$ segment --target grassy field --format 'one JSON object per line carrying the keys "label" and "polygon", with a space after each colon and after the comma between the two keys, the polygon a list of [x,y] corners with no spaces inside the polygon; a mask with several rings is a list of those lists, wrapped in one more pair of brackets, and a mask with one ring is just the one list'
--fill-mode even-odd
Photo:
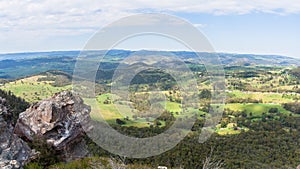
{"label": "grassy field", "polygon": [[263,103],[275,103],[279,104],[284,103],[291,102],[294,100],[291,98],[282,98],[283,94],[279,93],[259,92],[244,92],[236,90],[229,93],[227,94],[236,98],[246,99],[248,98],[258,100],[262,100]]}
{"label": "grassy field", "polygon": [[249,129],[245,127],[239,128],[241,127],[237,128],[236,129],[237,124],[235,123],[229,123],[225,128],[221,128],[221,124],[218,124],[216,127],[216,133],[220,135],[227,135],[238,134],[242,132],[243,131],[249,131]]}
{"label": "grassy field", "polygon": [[[71,89],[71,84],[63,87],[55,87],[50,84],[54,81],[39,81],[37,79],[47,77],[42,75],[37,75],[7,83],[0,87],[3,90],[10,91],[16,95],[23,98],[30,103],[33,103],[52,96],[56,93],[62,91]],[[132,109],[128,108],[128,106],[120,104],[119,103],[117,107],[113,104],[106,104],[102,103],[109,97],[109,98],[113,97],[109,94],[104,94],[97,97],[97,105],[92,105],[93,109],[91,113],[91,118],[98,120],[103,119],[110,123],[114,124],[117,122],[114,120],[119,119],[124,120],[125,117],[129,117],[129,120],[126,120],[126,124],[123,126],[147,127],[149,127],[155,119],[153,118],[133,118],[133,115],[137,112],[132,112]],[[166,102],[166,109],[173,113],[181,111],[180,104],[173,102]],[[86,104],[91,105],[95,103],[91,99],[85,98],[84,100]],[[165,122],[160,121],[163,127]]]}
{"label": "grassy field", "polygon": [[[60,163],[47,167],[50,169],[87,169],[92,168],[109,169],[113,169],[117,167],[120,168],[125,168],[126,165],[126,169],[150,169],[154,168],[146,165],[136,164],[126,164],[128,165],[122,164],[120,160],[113,159],[102,157],[86,157],[86,158],[75,160],[68,163]],[[26,168],[24,169],[42,169],[45,167],[40,166],[36,163],[30,163],[24,167]]]}
{"label": "grassy field", "polygon": [[167,110],[173,113],[180,112],[182,111],[181,104],[174,102],[167,101],[166,104],[166,110]]}
{"label": "grassy field", "polygon": [[23,98],[27,101],[31,103],[39,101],[43,99],[48,98],[52,96],[56,93],[62,91],[71,89],[71,85],[66,86],[62,87],[55,87],[50,84],[54,82],[52,81],[45,81],[39,82],[38,79],[46,76],[38,75],[11,82],[7,83],[4,85],[0,87],[3,90],[10,91],[15,94],[15,95]]}
{"label": "grassy field", "polygon": [[252,103],[241,104],[239,103],[230,103],[232,104],[227,104],[226,103],[225,108],[227,108],[234,111],[246,111],[247,114],[251,114],[249,113],[252,112],[253,116],[261,116],[261,115],[263,112],[268,113],[269,109],[272,108],[278,108],[279,112],[282,113],[289,114],[290,112],[286,110],[279,104],[270,104]]}
{"label": "grassy field", "polygon": [[[129,117],[129,120],[126,120],[126,122],[125,126],[147,127],[149,127],[151,123],[156,119],[152,118],[148,118],[148,120],[145,118],[140,117],[136,118],[132,117],[136,114],[138,114],[138,111],[129,107],[125,105],[116,103],[114,104],[104,104],[105,100],[112,100],[110,99],[114,97],[110,94],[103,94],[97,97],[97,105],[94,106],[98,107],[91,113],[92,118],[98,120],[103,119],[111,123],[115,124],[115,120],[118,119],[122,119],[122,121],[125,117]],[[165,109],[170,112],[177,118],[179,117],[184,118],[185,116],[189,116],[193,114],[193,112],[197,111],[199,115],[202,114],[207,114],[204,112],[202,112],[196,109],[191,108],[187,109],[187,113],[182,113],[182,111],[181,104],[174,102],[167,101],[166,103],[161,105],[165,105]],[[89,104],[91,104],[91,100],[84,100]],[[161,125],[164,126],[164,121],[159,121],[163,124]]]}
{"label": "grassy field", "polygon": [[[97,97],[94,103],[92,99],[85,98],[84,100],[86,104],[93,105],[91,115],[92,119],[99,120],[103,119],[112,124],[116,124],[116,119],[120,119],[126,122],[124,126],[147,127],[153,124],[154,118],[134,117],[140,111],[127,107],[133,103],[128,102],[114,102],[113,98],[111,94],[103,94],[98,96]],[[278,93],[256,92],[246,92],[235,90],[227,94],[231,97],[244,99],[249,98],[258,100],[262,100],[263,103],[234,103],[226,104],[224,107],[234,111],[245,111],[249,115],[252,111],[252,115],[260,118],[263,112],[267,113],[270,108],[278,108],[280,113],[288,114],[292,113],[283,108],[280,104],[294,101],[293,98],[282,97],[282,94]],[[4,90],[13,92],[16,95],[23,98],[30,103],[36,102],[52,96],[56,93],[65,90],[71,90],[71,84],[63,87],[55,87],[50,84],[54,81],[38,81],[38,79],[46,76],[38,75],[7,83],[0,88]],[[191,112],[196,112],[199,114],[208,114],[193,108],[186,109],[185,113],[182,113],[181,103],[168,101],[166,103],[162,102],[163,107],[170,112],[177,118],[183,118],[194,113]],[[223,134],[227,133],[231,134],[235,134],[240,131],[233,130],[232,128],[227,128],[223,129],[218,129],[216,133]],[[180,97],[178,92],[172,91],[173,98]],[[104,104],[108,100],[115,103]],[[163,94],[170,95],[169,91],[165,91]],[[165,122],[161,121],[162,125],[160,126],[164,126]]]}
{"label": "grassy field", "polygon": [[[109,100],[113,98],[111,94],[101,94],[103,95],[99,95],[96,99],[97,101],[97,105],[92,106],[93,110],[92,109],[91,115],[92,119],[99,120],[103,119],[109,123],[112,124],[116,124],[116,119],[120,119],[126,122],[125,126],[145,127],[149,127],[155,119],[153,118],[143,118],[139,117],[135,118],[133,116],[138,111],[131,108],[124,104],[114,104],[112,103],[108,104],[104,104],[105,100],[109,99]],[[89,99],[85,99],[85,102],[90,105],[96,102]],[[164,126],[165,123],[162,121],[160,121],[162,125],[160,126]],[[128,120],[124,118],[128,117]]]}

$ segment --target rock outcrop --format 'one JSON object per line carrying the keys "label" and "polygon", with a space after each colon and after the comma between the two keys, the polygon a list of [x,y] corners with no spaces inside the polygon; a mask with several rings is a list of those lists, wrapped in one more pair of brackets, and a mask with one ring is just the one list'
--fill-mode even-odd
{"label": "rock outcrop", "polygon": [[0,97],[0,168],[3,169],[9,169],[20,168],[25,164],[30,161],[30,159],[34,156],[35,152],[30,149],[31,148],[27,145],[28,144],[18,137],[13,133],[13,127],[9,122],[5,121],[4,115],[5,116],[6,116],[10,113],[8,109],[5,105],[4,107],[6,100]]}
{"label": "rock outcrop", "polygon": [[26,111],[20,114],[19,118],[15,127],[14,132],[20,137],[25,140],[29,141],[33,141],[35,137],[46,139],[47,143],[53,146],[60,156],[64,161],[68,161],[79,158],[85,157],[88,153],[85,142],[83,137],[85,133],[81,125],[82,123],[90,120],[90,107],[84,104],[82,99],[78,96],[73,94],[74,93],[63,91],[65,92],[58,93],[54,96],[48,99],[46,99],[30,106]]}

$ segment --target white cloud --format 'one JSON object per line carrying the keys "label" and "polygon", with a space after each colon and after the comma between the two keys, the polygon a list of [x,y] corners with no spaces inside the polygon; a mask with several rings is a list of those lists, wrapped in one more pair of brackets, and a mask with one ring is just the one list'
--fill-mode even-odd
{"label": "white cloud", "polygon": [[208,13],[220,15],[231,14],[244,14],[252,12],[258,12],[279,13],[283,14],[296,13],[300,12],[300,0],[286,0],[286,1],[270,0],[188,0],[184,1],[180,0],[165,1],[157,0],[131,0],[130,2],[122,0],[101,0],[103,1],[93,0],[90,1],[82,0],[62,1],[58,0],[4,0],[0,0],[0,28],[9,28],[10,30],[21,29],[44,29],[55,28],[60,29],[69,27],[97,27],[105,25],[118,18],[132,14],[143,9],[149,9],[145,11],[164,11],[177,12],[200,13]]}
{"label": "white cloud", "polygon": [[[277,13],[284,15],[295,13],[300,13],[300,0],[288,0],[284,1],[274,0],[183,0],[174,0],[170,1],[158,0],[133,0],[129,1],[121,0],[74,0],[70,1],[52,0],[0,0],[0,43],[4,43],[7,39],[18,41],[18,38],[25,36],[27,38],[33,37],[37,39],[47,36],[63,36],[68,35],[73,36],[88,32],[92,33],[105,25],[122,17],[143,11],[162,11],[166,13],[182,12],[191,13],[207,13],[217,15],[240,14],[245,14],[255,12]],[[203,28],[205,24],[195,24],[196,27]]]}
{"label": "white cloud", "polygon": [[193,26],[199,29],[205,28],[207,25],[205,24],[193,24]]}

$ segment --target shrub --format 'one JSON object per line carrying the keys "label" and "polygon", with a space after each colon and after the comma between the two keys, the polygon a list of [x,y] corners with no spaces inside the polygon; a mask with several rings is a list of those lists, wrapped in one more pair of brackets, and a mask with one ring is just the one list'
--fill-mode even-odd
{"label": "shrub", "polygon": [[46,167],[47,166],[52,165],[56,163],[60,162],[56,152],[52,146],[48,144],[47,145],[46,139],[45,139],[41,137],[35,136],[37,137],[34,137],[32,142],[29,143],[29,145],[31,148],[36,150],[40,152],[39,157],[32,161],[34,162],[40,166]]}

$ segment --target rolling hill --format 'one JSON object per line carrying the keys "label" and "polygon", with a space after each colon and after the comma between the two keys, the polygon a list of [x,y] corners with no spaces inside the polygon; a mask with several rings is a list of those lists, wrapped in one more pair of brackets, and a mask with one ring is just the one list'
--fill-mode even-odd
{"label": "rolling hill", "polygon": [[[187,63],[193,63],[193,61],[197,60],[197,55],[204,60],[207,58],[219,56],[221,63],[225,66],[241,66],[260,65],[283,66],[289,65],[290,66],[300,66],[300,59],[285,56],[267,55],[239,54],[217,53],[197,53],[182,51],[148,51],[144,50],[140,51],[116,50],[112,50],[105,54],[105,51],[88,51],[84,53],[86,58],[91,59],[89,60],[94,61],[100,56],[105,56],[102,62],[105,69],[112,69],[117,67],[119,62],[123,59],[128,56],[137,54],[144,57],[156,55],[155,56],[165,55],[167,53],[170,55],[175,55]],[[51,70],[60,70],[72,74],[76,60],[81,51],[56,51],[54,52],[44,52],[22,53],[0,54],[0,79],[17,79],[23,77],[29,76],[43,72]]]}

